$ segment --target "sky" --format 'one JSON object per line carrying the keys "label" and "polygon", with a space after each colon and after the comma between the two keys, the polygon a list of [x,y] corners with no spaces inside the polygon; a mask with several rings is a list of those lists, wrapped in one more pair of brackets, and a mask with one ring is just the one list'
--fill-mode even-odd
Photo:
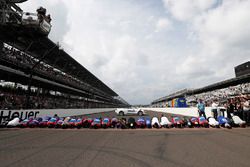
{"label": "sky", "polygon": [[59,42],[63,49],[117,93],[124,99],[131,104],[148,104],[156,99],[182,89],[189,88],[197,88],[234,77],[234,67],[240,64],[250,60],[250,1],[246,0],[30,0],[20,5],[25,11],[34,12],[40,6],[47,8],[47,13],[50,13],[52,18],[52,30],[49,36],[54,42]]}

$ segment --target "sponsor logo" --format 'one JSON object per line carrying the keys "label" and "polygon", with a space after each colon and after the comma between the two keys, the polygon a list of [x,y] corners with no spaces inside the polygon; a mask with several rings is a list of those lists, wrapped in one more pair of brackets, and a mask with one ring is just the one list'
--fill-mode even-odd
{"label": "sponsor logo", "polygon": [[26,119],[30,117],[32,117],[36,118],[39,113],[39,111],[20,111],[22,112],[18,111],[20,112],[16,111],[12,111],[10,110],[8,111],[4,110],[6,111],[1,111],[0,114],[0,125],[3,121],[4,122],[7,120],[12,120],[14,118],[19,117],[21,119]]}

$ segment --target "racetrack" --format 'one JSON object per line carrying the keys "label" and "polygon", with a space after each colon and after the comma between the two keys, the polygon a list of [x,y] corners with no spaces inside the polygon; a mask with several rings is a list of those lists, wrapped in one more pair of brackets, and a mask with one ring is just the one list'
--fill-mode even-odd
{"label": "racetrack", "polygon": [[133,130],[120,130],[112,129],[108,130],[70,129],[65,130],[59,129],[24,129],[0,130],[0,166],[5,167],[36,166],[40,167],[55,166],[100,166],[104,167],[117,166],[140,166],[144,167],[155,166],[180,166],[184,167],[199,166],[224,166],[231,167],[235,166],[248,167],[250,162],[250,147],[249,143],[250,139],[250,129],[234,129],[230,130],[224,129],[187,129]]}
{"label": "racetrack", "polygon": [[[236,166],[245,167],[249,167],[250,161],[250,128],[218,129],[206,128],[182,129],[139,129],[133,130],[127,129],[123,130],[119,129],[63,129],[28,129],[0,129],[0,167],[7,167],[36,166],[40,167],[57,166],[63,167],[72,166],[84,166],[88,167],[93,166],[103,167],[118,166],[139,166],[144,167],[155,166],[162,167],[170,166],[191,167],[196,166],[231,167]],[[95,117],[100,115],[91,115]]]}

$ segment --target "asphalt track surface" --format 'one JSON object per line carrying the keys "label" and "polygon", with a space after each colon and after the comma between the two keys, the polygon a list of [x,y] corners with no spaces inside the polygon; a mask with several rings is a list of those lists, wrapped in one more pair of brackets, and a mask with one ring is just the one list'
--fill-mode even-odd
{"label": "asphalt track surface", "polygon": [[132,167],[140,166],[143,167],[173,167],[179,166],[184,167],[202,166],[221,167],[250,167],[250,128],[218,129],[205,129],[201,128],[187,129],[137,129],[133,130],[127,129],[124,130],[118,129],[38,129],[40,128],[31,129],[0,129],[0,167],[27,167],[32,166],[41,167],[58,166],[62,167],[81,166],[92,167],[90,166],[107,167],[117,166]]}

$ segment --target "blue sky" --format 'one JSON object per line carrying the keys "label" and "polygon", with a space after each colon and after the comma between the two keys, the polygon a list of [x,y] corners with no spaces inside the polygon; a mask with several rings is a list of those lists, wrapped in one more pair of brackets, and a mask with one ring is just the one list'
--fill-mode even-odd
{"label": "blue sky", "polygon": [[40,6],[46,7],[48,12],[52,14],[52,20],[53,28],[50,34],[50,38],[55,42],[59,41],[65,50],[73,57],[131,104],[147,104],[155,99],[181,89],[188,88],[196,88],[226,79],[234,77],[234,66],[249,60],[250,48],[249,49],[250,35],[248,32],[250,28],[250,1],[240,0],[121,0],[36,0],[25,2],[22,6],[25,11],[35,12],[36,8]]}

